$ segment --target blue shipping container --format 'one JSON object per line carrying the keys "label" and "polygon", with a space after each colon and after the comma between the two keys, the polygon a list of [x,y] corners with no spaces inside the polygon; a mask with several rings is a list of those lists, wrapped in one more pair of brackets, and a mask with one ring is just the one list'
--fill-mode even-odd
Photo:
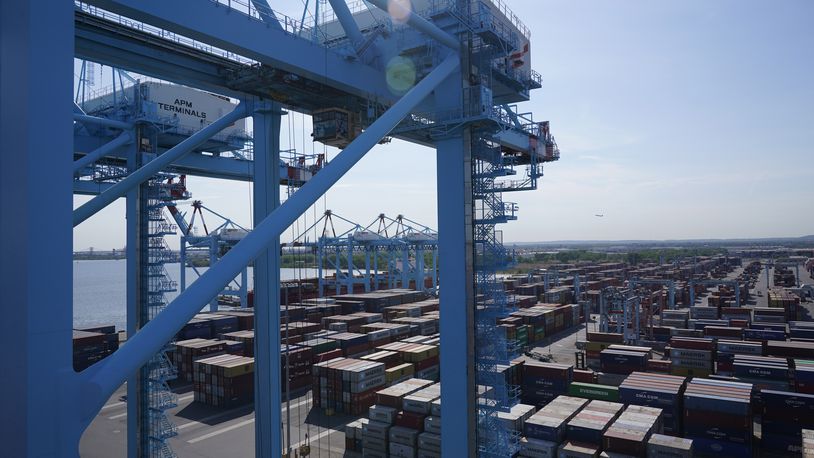
{"label": "blue shipping container", "polygon": [[800,456],[802,452],[802,440],[800,437],[796,437],[778,434],[767,434],[764,432],[762,436],[761,444],[761,448],[782,453],[786,456]]}
{"label": "blue shipping container", "polygon": [[780,365],[760,364],[736,362],[733,364],[735,377],[744,377],[760,379],[781,380],[788,380],[790,377],[790,371],[787,365]]}
{"label": "blue shipping container", "polygon": [[703,456],[712,456],[732,458],[752,458],[752,450],[751,446],[742,444],[737,444],[698,437],[685,435],[685,437],[693,440],[693,447],[695,454]]}
{"label": "blue shipping container", "polygon": [[783,331],[763,329],[744,329],[743,334],[743,339],[765,340],[784,341],[786,338],[785,332]]}
{"label": "blue shipping container", "polygon": [[720,397],[715,395],[691,393],[693,394],[685,394],[684,399],[684,408],[692,410],[718,412],[726,414],[741,415],[747,415],[750,410],[751,399],[737,399]]}
{"label": "blue shipping container", "polygon": [[741,428],[727,428],[709,424],[703,424],[696,422],[687,422],[684,426],[684,435],[697,437],[740,444],[747,444],[751,443],[752,435],[752,431]]}
{"label": "blue shipping container", "polygon": [[762,390],[762,398],[767,407],[766,414],[770,414],[772,411],[776,412],[784,418],[788,420],[804,426],[814,425],[814,394],[794,393],[770,390]]}

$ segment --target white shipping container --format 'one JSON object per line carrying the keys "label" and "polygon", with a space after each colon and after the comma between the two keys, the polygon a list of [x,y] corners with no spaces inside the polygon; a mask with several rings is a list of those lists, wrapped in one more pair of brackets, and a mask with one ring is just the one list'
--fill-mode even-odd
{"label": "white shipping container", "polygon": [[394,408],[385,406],[374,405],[369,408],[369,416],[370,420],[372,420],[386,423],[391,424],[394,422],[396,415],[398,411]]}
{"label": "white shipping container", "polygon": [[388,432],[391,426],[389,423],[374,421],[370,420],[367,424],[363,426],[363,437],[371,437],[380,439],[387,440],[388,436]]}
{"label": "white shipping container", "polygon": [[362,456],[365,458],[389,458],[388,450],[382,450],[370,448],[364,448],[365,446],[363,445],[363,449]]}
{"label": "white shipping container", "polygon": [[427,416],[424,421],[424,431],[435,434],[441,434],[441,418],[437,416]]}
{"label": "white shipping container", "polygon": [[424,450],[435,451],[440,452],[441,448],[441,436],[439,435],[425,432],[420,434],[418,440],[419,448]]}
{"label": "white shipping container", "polygon": [[405,445],[397,443],[391,442],[389,446],[390,454],[391,457],[408,458],[415,458],[416,454],[415,448]]}
{"label": "white shipping container", "polygon": [[[159,118],[176,119],[179,129],[195,132],[211,124],[218,119],[233,110],[238,105],[226,97],[183,86],[156,82],[141,83],[142,96],[145,102],[145,111]],[[231,135],[245,135],[246,119],[239,119],[222,131],[217,137],[227,137]]]}
{"label": "white shipping container", "polygon": [[647,449],[647,458],[689,458],[693,456],[693,441],[690,439],[661,435],[662,434],[653,434],[648,442]]}
{"label": "white shipping container", "polygon": [[554,442],[531,438],[522,437],[520,440],[520,456],[532,458],[553,458],[557,456],[558,448],[558,444]]}
{"label": "white shipping container", "polygon": [[405,445],[415,449],[417,443],[417,438],[420,431],[400,426],[393,426],[389,432],[389,438],[391,443],[396,443]]}
{"label": "white shipping container", "polygon": [[436,417],[440,417],[441,413],[441,400],[440,398],[438,399],[433,401],[431,405],[431,415]]}
{"label": "white shipping container", "polygon": [[375,438],[367,435],[363,435],[362,441],[363,445],[364,452],[370,451],[384,453],[386,454],[388,451],[388,442],[386,438],[384,439]]}

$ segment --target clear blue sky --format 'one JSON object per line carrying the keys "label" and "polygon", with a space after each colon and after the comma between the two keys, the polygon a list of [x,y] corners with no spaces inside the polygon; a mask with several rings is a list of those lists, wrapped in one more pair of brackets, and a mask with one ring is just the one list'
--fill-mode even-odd
{"label": "clear blue sky", "polygon": [[[508,4],[532,31],[532,65],[544,76],[543,86],[521,110],[533,112],[537,120],[549,119],[563,154],[560,162],[547,166],[540,190],[504,196],[520,205],[519,220],[503,226],[505,242],[594,239],[662,239],[796,236],[814,233],[814,149],[811,134],[814,120],[814,2],[803,0],[654,1],[650,0],[587,1],[509,0]],[[380,213],[403,214],[429,225],[435,225],[435,152],[425,148],[397,142],[377,147],[328,193],[325,206],[351,219],[367,223]],[[250,185],[192,178],[189,185],[194,197],[248,225]],[[124,246],[124,204],[119,202],[75,230],[75,249]],[[282,142],[302,147],[302,115],[294,114],[295,141],[284,134]],[[301,228],[314,220],[311,212]]]}

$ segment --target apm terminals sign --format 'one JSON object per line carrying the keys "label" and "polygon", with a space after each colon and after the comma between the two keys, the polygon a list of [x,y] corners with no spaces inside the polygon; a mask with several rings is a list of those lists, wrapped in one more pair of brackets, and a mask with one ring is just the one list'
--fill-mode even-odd
{"label": "apm terminals sign", "polygon": [[[146,83],[149,87],[149,100],[156,104],[158,115],[163,118],[176,118],[178,127],[187,130],[196,131],[210,124],[227,113],[231,112],[236,106],[228,98],[183,86],[153,83]],[[245,129],[245,120],[240,120],[223,130],[220,135],[229,135]]]}
{"label": "apm terminals sign", "polygon": [[186,99],[176,98],[173,104],[169,104],[161,102],[157,102],[159,109],[177,114],[182,114],[192,116],[200,119],[200,122],[205,122],[207,118],[207,113],[204,111],[197,111],[197,109],[193,107],[193,102]]}

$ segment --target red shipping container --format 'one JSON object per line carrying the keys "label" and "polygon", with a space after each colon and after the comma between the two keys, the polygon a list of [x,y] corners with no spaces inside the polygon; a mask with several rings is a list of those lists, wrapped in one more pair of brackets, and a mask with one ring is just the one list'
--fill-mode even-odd
{"label": "red shipping container", "polygon": [[[573,381],[583,383],[597,383],[598,379],[598,375],[594,372],[589,370],[583,370],[573,369]],[[597,355],[598,358],[598,352]]]}
{"label": "red shipping container", "polygon": [[748,320],[738,319],[731,319],[730,318],[729,323],[731,327],[743,328],[747,327],[749,323]]}
{"label": "red shipping container", "polygon": [[708,338],[672,337],[670,340],[670,346],[674,348],[679,348],[711,351],[715,349],[715,344],[713,340]]}
{"label": "red shipping container", "polygon": [[417,430],[421,432],[423,429],[425,416],[417,413],[401,411],[397,415],[395,421],[395,425]]}
{"label": "red shipping container", "polygon": [[315,355],[314,360],[313,359],[314,364],[331,360],[343,356],[341,349],[337,349]]}
{"label": "red shipping container", "polygon": [[345,352],[345,356],[356,355],[365,351],[369,349],[370,345],[367,341],[366,343],[349,347],[347,348]]}
{"label": "red shipping container", "polygon": [[416,373],[417,372],[422,370],[439,364],[440,359],[439,356],[434,356],[418,362],[414,363]]}
{"label": "red shipping container", "polygon": [[669,360],[648,360],[646,365],[647,371],[663,373],[671,373],[672,362]]}

